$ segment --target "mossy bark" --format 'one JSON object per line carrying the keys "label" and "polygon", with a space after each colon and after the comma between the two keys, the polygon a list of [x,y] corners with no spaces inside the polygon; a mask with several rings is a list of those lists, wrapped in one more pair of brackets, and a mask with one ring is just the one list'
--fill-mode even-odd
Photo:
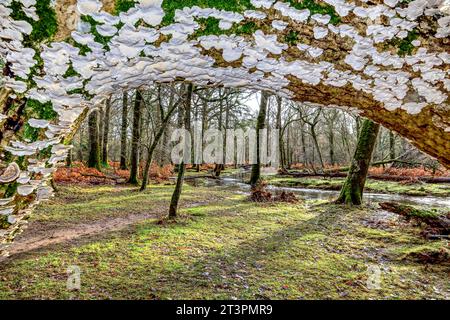
{"label": "mossy bark", "polygon": [[142,97],[141,93],[136,89],[136,94],[134,106],[133,111],[133,119],[132,138],[132,142],[131,157],[130,161],[131,163],[130,176],[128,182],[132,184],[138,184],[138,178],[139,156],[139,152],[141,121]]}
{"label": "mossy bark", "polygon": [[367,119],[363,121],[359,135],[357,145],[353,159],[350,168],[349,172],[340,193],[339,197],[335,203],[359,205],[362,203],[363,191],[370,163],[375,144],[380,127],[380,125]]}
{"label": "mossy bark", "polygon": [[90,113],[88,121],[89,133],[89,144],[90,146],[88,162],[88,167],[93,168],[100,170],[100,155],[99,138],[99,134],[98,120],[99,114],[98,110],[95,110]]}
{"label": "mossy bark", "polygon": [[183,161],[179,166],[178,171],[176,186],[173,194],[171,200],[169,210],[169,219],[173,219],[177,217],[178,203],[181,195],[183,182],[184,182],[184,176],[186,168],[186,167]]}
{"label": "mossy bark", "polygon": [[250,184],[255,187],[260,180],[261,178],[261,169],[260,146],[260,139],[261,141],[260,133],[260,129],[264,129],[268,103],[269,93],[265,92],[261,93],[260,107],[256,125],[256,163],[252,165],[251,175],[250,180]]}

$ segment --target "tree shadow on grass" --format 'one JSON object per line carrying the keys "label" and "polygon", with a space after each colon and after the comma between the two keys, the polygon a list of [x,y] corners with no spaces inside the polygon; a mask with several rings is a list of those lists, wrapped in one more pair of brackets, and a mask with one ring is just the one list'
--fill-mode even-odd
{"label": "tree shadow on grass", "polygon": [[[230,293],[236,285],[242,286],[244,293],[247,289],[253,292],[250,297],[267,298],[263,294],[258,297],[254,295],[258,288],[249,289],[253,286],[263,285],[262,281],[263,275],[267,278],[281,276],[284,272],[289,273],[305,272],[310,278],[330,280],[340,273],[341,266],[337,265],[335,270],[330,270],[328,275],[317,269],[308,271],[325,254],[341,254],[339,247],[341,240],[336,240],[333,234],[345,231],[348,227],[342,207],[336,206],[320,206],[315,208],[320,213],[309,219],[300,221],[281,228],[269,234],[241,242],[237,246],[225,248],[222,252],[213,252],[199,259],[195,260],[183,269],[165,274],[165,282],[176,282],[192,290],[197,290],[203,287],[207,291],[213,287],[215,292],[229,298]],[[288,260],[292,258],[306,265],[300,270],[296,270],[293,264],[294,270],[276,270],[279,265],[289,267]],[[326,245],[323,247],[316,243],[315,236],[321,239],[322,235]],[[296,241],[301,238],[306,240],[300,244]],[[274,278],[270,280],[276,282],[281,279]],[[311,237],[308,243],[307,237]]]}

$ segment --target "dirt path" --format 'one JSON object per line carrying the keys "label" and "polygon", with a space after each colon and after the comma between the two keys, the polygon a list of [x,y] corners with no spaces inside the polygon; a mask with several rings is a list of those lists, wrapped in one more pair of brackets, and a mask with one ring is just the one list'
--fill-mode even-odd
{"label": "dirt path", "polygon": [[52,245],[63,243],[78,239],[82,237],[90,236],[124,229],[129,226],[141,221],[151,218],[157,218],[156,214],[147,213],[143,214],[131,214],[124,217],[120,217],[104,219],[90,223],[81,223],[68,228],[50,229],[39,233],[33,232],[28,233],[27,230],[33,231],[32,227],[26,230],[7,250],[10,253],[8,258],[0,258],[0,262],[9,259],[14,256],[23,253],[46,247]]}

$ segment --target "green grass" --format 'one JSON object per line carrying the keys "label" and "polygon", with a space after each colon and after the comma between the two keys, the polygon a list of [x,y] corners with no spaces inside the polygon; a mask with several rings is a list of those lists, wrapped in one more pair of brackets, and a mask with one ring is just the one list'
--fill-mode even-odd
{"label": "green grass", "polygon": [[[367,222],[376,216],[375,210],[368,208],[352,208],[313,202],[293,204],[257,204],[246,201],[246,196],[216,187],[192,187],[185,185],[182,197],[181,216],[176,223],[157,224],[158,217],[166,216],[173,185],[153,185],[144,193],[140,193],[129,187],[60,187],[60,197],[40,206],[27,232],[46,227],[69,227],[73,224],[93,222],[104,217],[126,216],[133,213],[156,213],[155,219],[148,219],[120,231],[92,236],[19,255],[6,262],[0,262],[0,299],[62,299],[66,298],[89,299],[290,299],[308,298],[391,299],[448,298],[444,290],[450,285],[447,266],[435,265],[426,268],[413,261],[404,259],[405,254],[427,245],[417,229],[403,224],[378,228]],[[73,264],[81,268],[81,291],[70,291],[66,288],[67,268]],[[382,269],[381,290],[366,289],[368,264],[378,265]],[[444,242],[437,241],[432,246],[445,246]]]}

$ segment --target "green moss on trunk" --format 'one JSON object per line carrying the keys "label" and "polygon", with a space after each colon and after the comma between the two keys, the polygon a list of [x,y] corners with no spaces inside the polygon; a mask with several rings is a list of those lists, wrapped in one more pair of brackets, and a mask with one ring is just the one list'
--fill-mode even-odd
{"label": "green moss on trunk", "polygon": [[346,180],[341,190],[340,197],[335,201],[338,203],[360,205],[362,201],[363,192],[368,171],[377,136],[379,131],[380,125],[371,121],[372,120],[365,119],[359,134],[358,141],[353,160]]}

